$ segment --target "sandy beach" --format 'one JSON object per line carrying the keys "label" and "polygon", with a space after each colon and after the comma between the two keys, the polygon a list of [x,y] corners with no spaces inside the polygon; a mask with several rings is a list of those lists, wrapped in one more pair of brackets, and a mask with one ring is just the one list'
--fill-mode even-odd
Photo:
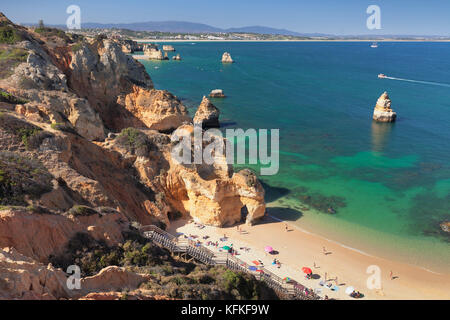
{"label": "sandy beach", "polygon": [[[266,268],[283,278],[289,277],[312,289],[319,289],[322,297],[326,295],[330,298],[345,299],[354,299],[345,294],[345,290],[348,286],[352,286],[365,295],[364,299],[375,300],[385,299],[390,300],[450,299],[450,275],[433,273],[418,267],[365,254],[308,232],[303,231],[289,224],[278,221],[271,217],[267,217],[255,226],[240,225],[240,233],[236,227],[228,228],[207,227],[200,229],[193,223],[182,220],[174,222],[168,231],[175,235],[194,235],[205,244],[209,241],[220,241],[220,246],[231,245],[239,252],[238,258],[250,264],[255,260],[261,260]],[[381,290],[368,289],[367,281],[371,274],[367,273],[368,266],[378,266],[381,271]],[[301,268],[306,266],[312,269],[316,279],[306,280]],[[318,284],[326,278],[328,282],[338,286],[339,290],[335,292]],[[278,254],[274,256],[264,253],[264,247],[271,245]],[[281,263],[281,269],[271,264],[274,258],[278,259]],[[219,240],[225,235],[229,238],[225,243]],[[240,248],[251,248],[248,252]],[[205,236],[209,237],[207,241],[203,240]]]}

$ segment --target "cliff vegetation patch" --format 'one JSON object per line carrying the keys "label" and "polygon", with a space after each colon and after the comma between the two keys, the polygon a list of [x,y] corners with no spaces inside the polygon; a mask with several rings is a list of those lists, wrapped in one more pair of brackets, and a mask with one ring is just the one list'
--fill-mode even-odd
{"label": "cliff vegetation patch", "polygon": [[16,43],[24,40],[23,36],[14,28],[12,26],[6,25],[2,25],[4,26],[0,26],[0,43],[9,44],[14,44]]}
{"label": "cliff vegetation patch", "polygon": [[30,159],[15,153],[3,151],[0,154],[0,205],[27,206],[27,198],[34,199],[38,198],[43,194],[52,190],[52,176],[37,160]]}
{"label": "cliff vegetation patch", "polygon": [[17,141],[23,145],[27,150],[30,150],[38,148],[44,139],[51,136],[51,134],[45,131],[40,128],[7,114],[0,114],[0,130],[6,132],[15,136]]}
{"label": "cliff vegetation patch", "polygon": [[29,54],[26,50],[19,48],[12,48],[6,47],[8,48],[0,48],[0,78],[7,78],[13,74],[15,68],[22,62],[26,62]]}

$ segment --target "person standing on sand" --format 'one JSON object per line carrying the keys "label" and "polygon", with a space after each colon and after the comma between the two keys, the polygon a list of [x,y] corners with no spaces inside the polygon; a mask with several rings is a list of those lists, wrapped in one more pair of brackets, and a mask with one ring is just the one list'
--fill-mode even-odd
{"label": "person standing on sand", "polygon": [[390,279],[393,280],[393,273],[391,269],[390,274]]}
{"label": "person standing on sand", "polygon": [[288,232],[289,230],[288,231],[288,226],[289,225],[285,224],[285,231]]}
{"label": "person standing on sand", "polygon": [[323,254],[326,255],[327,253],[327,251],[324,245],[323,250]]}

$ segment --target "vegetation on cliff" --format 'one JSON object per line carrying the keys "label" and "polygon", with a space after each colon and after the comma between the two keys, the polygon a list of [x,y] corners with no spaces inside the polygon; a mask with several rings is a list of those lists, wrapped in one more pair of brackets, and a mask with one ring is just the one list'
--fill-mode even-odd
{"label": "vegetation on cliff", "polygon": [[52,177],[44,166],[35,160],[29,159],[14,153],[4,151],[0,151],[0,205],[27,206],[26,198],[34,199],[51,190],[52,186]]}
{"label": "vegetation on cliff", "polygon": [[21,63],[26,61],[29,53],[25,50],[20,48],[0,48],[0,79],[6,78],[12,75],[14,70],[17,65]]}
{"label": "vegetation on cliff", "polygon": [[143,289],[149,290],[152,294],[166,296],[171,298],[203,300],[216,299],[277,299],[276,294],[263,283],[258,281],[250,275],[229,270],[222,267],[211,267],[198,264],[185,262],[171,256],[170,252],[155,245],[135,232],[130,232],[125,235],[126,241],[118,246],[109,247],[103,242],[97,241],[86,233],[77,233],[69,242],[64,253],[58,256],[52,256],[48,259],[56,266],[65,269],[70,265],[76,264],[81,267],[82,276],[91,276],[96,274],[104,268],[113,265],[127,268],[131,271],[147,274],[152,276],[151,280],[142,285]]}

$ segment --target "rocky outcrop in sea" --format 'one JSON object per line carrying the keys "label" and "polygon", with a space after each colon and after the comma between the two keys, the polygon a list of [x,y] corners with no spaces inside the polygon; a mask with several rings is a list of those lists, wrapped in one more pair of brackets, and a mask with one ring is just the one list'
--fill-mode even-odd
{"label": "rocky outcrop in sea", "polygon": [[393,111],[391,107],[391,100],[387,92],[384,92],[380,97],[378,100],[374,110],[373,119],[374,120],[378,122],[395,122],[397,117],[397,113]]}
{"label": "rocky outcrop in sea", "polygon": [[208,98],[204,97],[197,111],[193,120],[195,125],[196,124],[200,125],[204,128],[216,128],[220,127],[219,119],[220,115],[220,110],[212,104]]}
{"label": "rocky outcrop in sea", "polygon": [[225,52],[222,57],[222,63],[232,63],[234,62],[232,58],[230,53],[226,52]]}

